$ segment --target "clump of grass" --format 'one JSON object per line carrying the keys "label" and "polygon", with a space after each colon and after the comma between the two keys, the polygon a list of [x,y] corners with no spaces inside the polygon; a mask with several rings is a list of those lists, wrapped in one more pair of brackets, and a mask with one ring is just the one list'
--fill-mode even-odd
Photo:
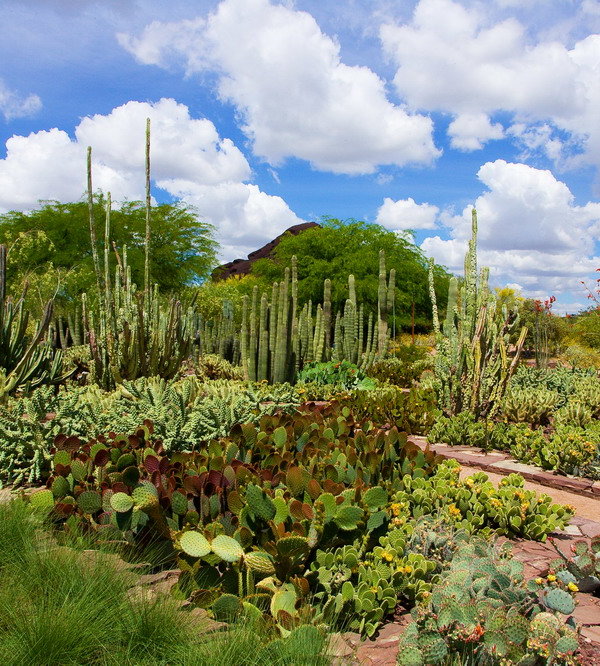
{"label": "clump of grass", "polygon": [[288,638],[278,638],[274,628],[264,623],[242,621],[222,631],[206,633],[201,620],[180,610],[172,598],[130,593],[133,575],[117,565],[117,559],[83,552],[90,544],[86,539],[78,537],[68,547],[57,542],[43,514],[33,512],[24,502],[17,500],[0,506],[0,662],[5,666],[97,665],[102,666],[155,666],[177,664],[184,666],[301,666],[325,666],[330,661],[323,656],[326,646],[326,635],[315,627],[307,626],[294,630]]}
{"label": "clump of grass", "polygon": [[273,638],[273,631],[264,626],[251,622],[240,622],[233,625],[226,631],[210,635],[198,645],[182,650],[178,654],[177,662],[186,666],[235,666],[327,666],[331,661],[325,654],[328,641],[326,634],[314,626],[307,625],[295,628],[287,638]]}

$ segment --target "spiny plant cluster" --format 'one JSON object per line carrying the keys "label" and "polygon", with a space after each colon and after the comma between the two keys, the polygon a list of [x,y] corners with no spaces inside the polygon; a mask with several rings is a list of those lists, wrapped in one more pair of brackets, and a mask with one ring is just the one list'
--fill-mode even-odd
{"label": "spiny plant cluster", "polygon": [[[211,379],[206,378],[206,360],[199,367],[199,376],[188,374],[179,379],[144,378],[123,382],[113,391],[107,392],[94,385],[79,387],[69,386],[57,391],[52,387],[42,387],[23,397],[9,397],[4,405],[0,404],[0,483],[16,485],[39,482],[49,472],[54,438],[60,434],[81,437],[97,436],[110,432],[133,432],[147,419],[153,422],[155,435],[161,438],[165,451],[189,451],[213,439],[227,435],[236,424],[258,421],[262,415],[282,411],[292,413],[302,404],[312,400],[336,400],[352,408],[358,419],[384,423],[395,423],[399,430],[412,433],[427,432],[438,412],[433,391],[416,388],[406,391],[392,385],[382,385],[367,391],[360,387],[346,388],[339,384],[322,384],[312,381],[295,385],[255,383],[216,379],[223,370],[224,361],[210,366]],[[225,377],[231,372],[225,367]]]}
{"label": "spiny plant cluster", "polygon": [[600,478],[600,381],[593,371],[570,369],[542,370],[522,368],[515,374],[501,403],[498,418],[488,420],[477,420],[473,411],[464,411],[452,417],[439,417],[428,435],[430,442],[445,442],[451,445],[469,445],[489,449],[506,450],[518,460],[562,473]]}
{"label": "spiny plant cluster", "polygon": [[460,481],[457,465],[439,463],[431,453],[424,453],[395,428],[383,429],[370,422],[357,422],[348,407],[334,405],[306,407],[292,414],[263,415],[258,422],[236,425],[227,437],[212,441],[191,452],[167,453],[161,440],[153,438],[150,421],[131,436],[100,437],[85,443],[75,437],[59,436],[55,441],[52,472],[45,489],[34,492],[29,499],[35,507],[46,507],[69,532],[92,531],[104,541],[117,542],[133,552],[143,544],[160,540],[182,571],[177,592],[200,607],[209,608],[216,618],[223,619],[245,612],[269,616],[283,634],[299,624],[344,621],[359,632],[372,636],[400,599],[413,604],[431,590],[437,566],[425,553],[412,552],[407,546],[418,518],[434,514],[466,533],[521,535],[543,541],[548,533],[566,526],[573,510],[522,488],[522,479],[514,474],[495,489],[483,473]]}
{"label": "spiny plant cluster", "polygon": [[460,664],[552,664],[567,666],[577,663],[578,637],[571,619],[565,620],[575,609],[573,593],[576,588],[572,583],[551,576],[552,580],[524,581],[522,563],[494,550],[484,542],[473,541],[460,547],[455,553],[448,570],[444,572],[427,601],[413,610],[414,622],[410,624],[401,637],[397,662],[399,666],[422,666],[447,663],[451,655],[460,655]]}

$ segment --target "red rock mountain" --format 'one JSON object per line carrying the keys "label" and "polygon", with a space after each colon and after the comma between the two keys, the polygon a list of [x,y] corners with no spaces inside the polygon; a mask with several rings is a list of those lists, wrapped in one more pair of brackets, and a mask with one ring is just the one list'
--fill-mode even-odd
{"label": "red rock mountain", "polygon": [[262,247],[250,253],[246,259],[236,259],[220,266],[213,272],[212,277],[214,281],[222,280],[234,275],[244,275],[249,274],[253,263],[260,259],[273,257],[273,251],[284,235],[289,234],[296,235],[310,228],[320,226],[314,222],[307,222],[292,226],[280,235]]}

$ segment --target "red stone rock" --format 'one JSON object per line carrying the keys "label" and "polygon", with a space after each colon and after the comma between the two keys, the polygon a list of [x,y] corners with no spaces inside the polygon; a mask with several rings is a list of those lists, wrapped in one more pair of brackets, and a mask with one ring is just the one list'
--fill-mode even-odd
{"label": "red stone rock", "polygon": [[577,595],[578,603],[573,615],[578,624],[587,625],[600,625],[600,602],[594,599],[591,595],[581,593]]}

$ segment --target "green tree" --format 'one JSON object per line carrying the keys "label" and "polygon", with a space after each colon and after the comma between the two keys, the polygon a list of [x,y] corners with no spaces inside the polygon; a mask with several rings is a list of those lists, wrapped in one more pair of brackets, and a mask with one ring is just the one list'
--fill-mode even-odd
{"label": "green tree", "polygon": [[[252,274],[268,281],[275,281],[282,278],[285,267],[290,265],[292,256],[296,255],[298,259],[298,293],[300,302],[323,302],[323,283],[326,278],[332,279],[332,305],[338,309],[348,297],[348,275],[353,274],[356,279],[357,299],[375,311],[377,306],[379,255],[380,248],[386,251],[386,269],[396,268],[396,287],[395,318],[397,330],[410,328],[412,304],[415,306],[416,329],[422,331],[431,329],[431,305],[428,293],[428,265],[427,260],[409,232],[398,234],[379,225],[353,219],[345,221],[326,217],[319,227],[313,227],[295,236],[287,234],[276,247],[273,259],[262,259],[253,266]],[[446,306],[449,274],[440,266],[435,266],[435,286],[441,308]]]}
{"label": "green tree", "polygon": [[593,349],[600,350],[600,306],[584,311],[571,318],[572,326],[572,331],[575,337],[583,344]]}
{"label": "green tree", "polygon": [[[56,292],[58,306],[78,300],[79,293],[95,291],[96,282],[93,267],[87,202],[63,203],[50,200],[31,212],[10,212],[0,216],[0,242],[8,245],[8,280],[16,293],[27,279],[33,287],[30,298],[37,298],[41,304]],[[200,219],[193,208],[182,203],[154,205],[151,212],[152,235],[151,240],[151,283],[157,283],[161,292],[173,292],[187,285],[199,283],[209,275],[215,264],[217,243],[212,239],[213,227]],[[134,282],[142,288],[144,273],[144,248],[145,208],[143,202],[134,201],[125,203],[111,212],[111,241],[120,253],[126,245]],[[105,200],[101,193],[94,196],[94,212],[100,256],[103,256]],[[115,255],[111,246],[111,262],[115,263]]]}

